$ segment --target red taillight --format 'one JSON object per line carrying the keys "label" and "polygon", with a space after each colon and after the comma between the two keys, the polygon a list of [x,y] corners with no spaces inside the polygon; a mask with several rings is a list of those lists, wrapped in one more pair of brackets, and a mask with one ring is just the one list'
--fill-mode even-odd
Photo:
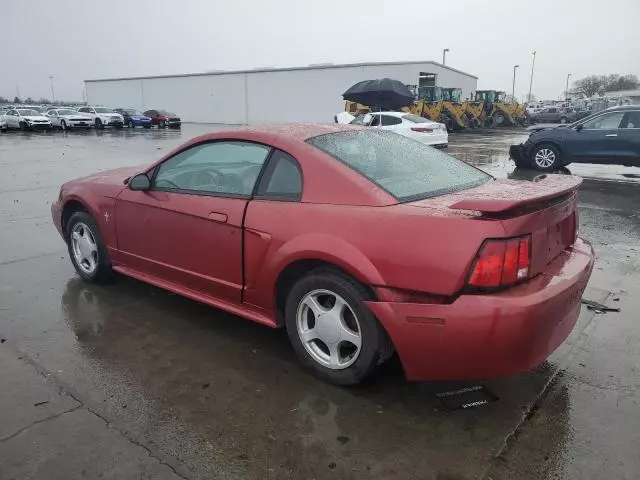
{"label": "red taillight", "polygon": [[411,130],[417,132],[429,133],[433,132],[433,130],[432,128],[422,127],[411,127]]}
{"label": "red taillight", "polygon": [[484,243],[479,252],[469,278],[469,285],[476,287],[483,287],[488,288],[512,285],[528,277],[530,258],[530,236],[512,239],[497,240],[488,240]]}

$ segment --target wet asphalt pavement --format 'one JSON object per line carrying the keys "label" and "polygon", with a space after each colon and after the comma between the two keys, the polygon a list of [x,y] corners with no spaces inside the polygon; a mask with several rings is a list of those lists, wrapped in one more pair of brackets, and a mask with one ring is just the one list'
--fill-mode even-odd
{"label": "wet asphalt pavement", "polygon": [[[581,235],[593,243],[599,258],[584,297],[622,308],[620,313],[597,314],[585,308],[570,338],[540,367],[519,377],[485,382],[406,383],[397,361],[392,361],[366,385],[350,389],[334,387],[316,380],[299,367],[283,331],[272,330],[124,277],[106,288],[84,284],[74,273],[65,246],[50,221],[49,206],[64,181],[100,170],[150,162],[198,133],[214,130],[213,126],[185,125],[182,131],[137,130],[6,134],[0,137],[0,433],[0,479],[50,478],[325,479],[397,479],[638,478],[640,467],[640,328],[636,316],[639,306],[640,197],[634,168],[569,165],[570,171],[584,176],[580,207]],[[535,173],[516,170],[507,157],[508,146],[525,138],[521,130],[451,135],[449,153],[496,175],[530,179]],[[436,394],[483,383],[498,400],[477,408],[449,410]]]}

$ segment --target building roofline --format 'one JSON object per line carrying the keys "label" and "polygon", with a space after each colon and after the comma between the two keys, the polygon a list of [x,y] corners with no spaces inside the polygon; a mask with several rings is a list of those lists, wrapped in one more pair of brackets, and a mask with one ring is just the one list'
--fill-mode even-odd
{"label": "building roofline", "polygon": [[159,75],[111,78],[83,80],[85,83],[106,82],[128,80],[158,79],[161,78],[175,78],[197,76],[208,76],[238,74],[294,71],[307,70],[320,70],[353,67],[383,66],[394,65],[431,64],[478,80],[478,77],[462,71],[440,63],[432,61],[411,61],[397,62],[375,62],[344,64],[322,64],[296,67],[274,68],[260,68],[244,70],[217,71],[185,74]]}

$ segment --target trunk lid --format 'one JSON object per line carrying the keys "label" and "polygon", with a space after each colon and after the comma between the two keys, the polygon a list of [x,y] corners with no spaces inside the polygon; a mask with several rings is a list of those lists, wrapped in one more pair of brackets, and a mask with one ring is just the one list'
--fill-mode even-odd
{"label": "trunk lid", "polygon": [[540,273],[550,262],[575,241],[578,223],[577,203],[578,199],[577,191],[582,181],[579,177],[563,175],[540,175],[535,182],[508,180],[496,180],[476,188],[424,200],[413,202],[412,206],[437,210],[439,215],[467,215],[476,220],[500,222],[504,230],[504,238],[531,235],[531,253],[530,276]]}

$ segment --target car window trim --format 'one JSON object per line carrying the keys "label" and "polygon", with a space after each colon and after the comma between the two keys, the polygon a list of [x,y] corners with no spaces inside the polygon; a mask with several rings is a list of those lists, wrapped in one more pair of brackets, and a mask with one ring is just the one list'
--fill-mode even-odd
{"label": "car window trim", "polygon": [[[259,200],[280,201],[301,203],[302,197],[304,190],[304,176],[299,162],[296,157],[284,150],[274,147],[272,147],[271,151],[263,166],[254,186],[252,194],[252,199]],[[272,158],[277,151],[285,153],[294,160],[294,165],[297,169],[301,180],[301,188],[296,198],[284,195],[280,196],[272,194],[266,194],[259,195],[257,193],[262,182],[266,178],[265,174],[268,170],[270,163],[273,161]],[[274,169],[266,181],[270,181],[275,169]]]}
{"label": "car window trim", "polygon": [[[177,193],[204,196],[213,197],[243,199],[251,200],[256,187],[267,163],[275,148],[264,143],[251,140],[232,138],[221,138],[217,139],[209,139],[189,145],[165,159],[146,172],[147,175],[150,179],[151,186],[150,191],[161,191],[167,193]],[[251,143],[265,147],[269,149],[262,166],[251,194],[242,194],[219,192],[210,192],[199,190],[179,189],[175,189],[160,187],[156,187],[155,183],[160,167],[166,162],[185,151],[202,145],[223,142],[237,142]]]}

